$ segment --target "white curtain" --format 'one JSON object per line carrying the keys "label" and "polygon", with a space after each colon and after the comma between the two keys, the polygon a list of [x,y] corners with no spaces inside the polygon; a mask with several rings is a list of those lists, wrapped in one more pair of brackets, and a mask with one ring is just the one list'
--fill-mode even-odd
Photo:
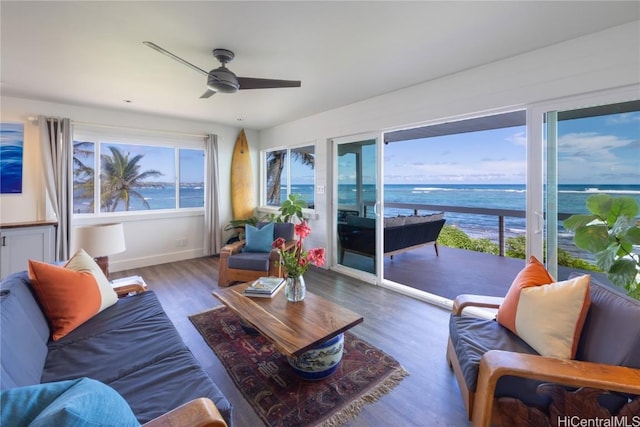
{"label": "white curtain", "polygon": [[222,246],[222,231],[220,227],[219,212],[219,188],[218,165],[218,148],[217,135],[211,134],[205,137],[206,168],[205,201],[205,244],[204,242],[205,255],[210,255],[219,253]]}
{"label": "white curtain", "polygon": [[57,219],[55,261],[69,259],[69,254],[70,225],[72,205],[72,137],[70,119],[47,118],[43,116],[38,117],[40,147],[47,197]]}

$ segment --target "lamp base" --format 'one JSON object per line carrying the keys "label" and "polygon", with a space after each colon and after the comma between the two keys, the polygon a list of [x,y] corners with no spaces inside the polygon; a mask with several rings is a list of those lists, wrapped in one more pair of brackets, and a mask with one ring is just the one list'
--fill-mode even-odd
{"label": "lamp base", "polygon": [[109,279],[109,261],[108,256],[101,256],[103,257],[98,257],[94,258],[94,259],[103,272],[107,279]]}

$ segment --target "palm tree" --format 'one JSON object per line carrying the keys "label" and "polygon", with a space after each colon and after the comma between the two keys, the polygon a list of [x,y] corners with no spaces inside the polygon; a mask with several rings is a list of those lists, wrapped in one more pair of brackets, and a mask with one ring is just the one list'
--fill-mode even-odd
{"label": "palm tree", "polygon": [[[277,151],[270,151],[267,155],[267,203],[270,205],[280,205],[281,201],[281,179],[287,150],[279,150]],[[292,157],[303,164],[314,168],[315,160],[314,154],[304,151],[290,150]]]}
{"label": "palm tree", "polygon": [[130,153],[123,154],[117,147],[109,146],[112,155],[102,154],[101,189],[101,210],[111,212],[115,211],[119,203],[122,202],[126,211],[130,210],[130,204],[131,198],[136,198],[142,201],[143,205],[150,210],[150,206],[141,193],[135,190],[135,188],[147,188],[151,187],[160,188],[164,185],[144,181],[149,178],[162,176],[163,174],[156,170],[148,170],[141,173],[139,162],[143,155],[139,154],[130,158]]}
{"label": "palm tree", "polygon": [[90,201],[89,208],[91,213],[93,212],[94,188],[94,182],[95,172],[93,167],[85,165],[81,159],[84,158],[93,157],[94,153],[93,148],[94,142],[74,141],[73,146],[73,179],[74,199],[86,199]]}

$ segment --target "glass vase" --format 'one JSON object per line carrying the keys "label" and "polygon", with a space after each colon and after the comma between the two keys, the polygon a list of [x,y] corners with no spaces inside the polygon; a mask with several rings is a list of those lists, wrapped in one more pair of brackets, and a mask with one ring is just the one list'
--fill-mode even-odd
{"label": "glass vase", "polygon": [[287,277],[285,287],[285,294],[288,301],[295,302],[301,301],[305,298],[306,290],[306,285],[304,279],[302,275],[294,277]]}

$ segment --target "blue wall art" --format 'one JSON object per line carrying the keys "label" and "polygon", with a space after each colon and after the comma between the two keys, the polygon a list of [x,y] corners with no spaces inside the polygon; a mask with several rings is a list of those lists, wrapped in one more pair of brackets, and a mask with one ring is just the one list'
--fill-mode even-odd
{"label": "blue wall art", "polygon": [[0,123],[0,193],[5,194],[17,194],[22,193],[23,150],[24,140],[24,125],[21,123]]}

